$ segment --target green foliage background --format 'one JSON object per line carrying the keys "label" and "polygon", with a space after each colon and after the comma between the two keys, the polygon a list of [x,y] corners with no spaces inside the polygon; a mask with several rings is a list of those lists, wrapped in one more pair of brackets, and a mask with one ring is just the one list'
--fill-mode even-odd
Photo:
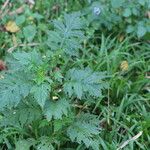
{"label": "green foliage background", "polygon": [[[16,14],[12,16],[7,15],[2,18],[0,22],[0,26],[2,30],[0,34],[0,53],[1,59],[5,60],[8,69],[0,72],[1,77],[0,82],[0,145],[1,149],[16,150],[97,150],[114,150],[118,148],[126,141],[130,139],[142,131],[142,135],[138,139],[130,141],[124,149],[127,150],[150,150],[150,144],[150,71],[150,18],[148,14],[150,11],[150,0],[144,0],[131,1],[127,0],[103,0],[99,1],[89,0],[37,0],[31,9],[28,4],[21,0],[11,0],[9,8],[12,12],[23,5],[24,11],[20,14]],[[18,33],[9,33],[3,29],[6,24],[10,20],[16,22],[20,29]],[[126,62],[125,69],[121,67],[122,62]],[[17,47],[14,43],[14,36],[17,43]],[[0,5],[3,5],[4,0],[1,0]]]}

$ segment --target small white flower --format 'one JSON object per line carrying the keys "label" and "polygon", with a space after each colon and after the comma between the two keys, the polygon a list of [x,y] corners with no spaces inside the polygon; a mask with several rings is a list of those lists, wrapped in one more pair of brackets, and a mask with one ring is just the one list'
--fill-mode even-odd
{"label": "small white flower", "polygon": [[53,96],[52,99],[54,100],[58,100],[58,97],[57,96]]}
{"label": "small white flower", "polygon": [[93,12],[94,14],[98,16],[99,14],[100,16],[101,11],[102,10],[98,7],[94,7]]}
{"label": "small white flower", "polygon": [[15,116],[16,112],[16,111],[14,111],[13,113]]}
{"label": "small white flower", "polygon": [[63,89],[59,89],[58,92],[61,92],[62,90]]}

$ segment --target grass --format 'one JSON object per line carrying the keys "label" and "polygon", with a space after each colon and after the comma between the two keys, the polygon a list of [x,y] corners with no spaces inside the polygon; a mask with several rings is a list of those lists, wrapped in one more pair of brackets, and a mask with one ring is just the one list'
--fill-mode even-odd
{"label": "grass", "polygon": [[[85,101],[79,103],[78,105],[87,106],[86,111],[97,115],[100,120],[101,133],[100,134],[100,148],[106,150],[112,150],[116,149],[126,141],[137,135],[141,131],[144,133],[137,139],[128,143],[124,150],[146,150],[150,149],[150,101],[150,79],[146,77],[150,70],[150,45],[147,41],[136,39],[135,37],[128,35],[123,35],[123,40],[120,41],[120,33],[115,33],[111,34],[108,30],[106,34],[96,30],[91,31],[87,29],[87,37],[84,42],[82,50],[80,50],[79,57],[68,59],[67,57],[54,59],[51,67],[53,67],[57,64],[61,65],[62,74],[65,74],[65,71],[72,67],[82,68],[89,67],[96,71],[106,71],[107,75],[107,80],[109,84],[109,88],[103,92],[103,97],[101,97],[95,102],[90,98]],[[64,12],[70,12],[80,10],[85,5],[84,1],[64,0],[51,0],[50,2],[47,0],[44,1],[38,0],[33,9],[29,9],[28,5],[26,5],[26,9],[19,15],[14,15],[13,17],[5,16],[0,23],[0,27],[2,27],[11,19],[17,21],[18,17],[22,16],[25,20],[20,25],[21,31],[17,33],[10,33],[4,30],[1,31],[0,36],[0,56],[4,61],[10,54],[6,51],[10,48],[14,46],[14,38],[18,43],[25,44],[22,46],[17,46],[13,51],[31,51],[34,49],[44,54],[48,48],[45,44],[47,37],[47,30],[54,28],[50,24],[51,20],[56,18],[61,19]],[[12,142],[17,140],[17,136],[38,139],[39,137],[38,128],[32,128],[32,135],[29,131],[25,131],[22,129],[15,128],[10,126],[2,129],[0,135],[2,140],[1,144],[3,150],[7,144],[7,149],[13,149]],[[27,40],[24,35],[22,29],[29,25],[35,26],[36,31],[36,35],[31,42]],[[66,149],[71,150],[71,145],[66,142],[65,144],[61,143],[56,146],[56,150]],[[12,11],[25,4],[21,1],[15,1],[10,9]],[[74,147],[77,150],[84,150],[85,148],[83,144]],[[128,62],[125,70],[121,68],[121,63],[124,61]],[[39,43],[35,46],[26,46],[27,43]],[[36,17],[30,20],[31,19],[28,18],[32,16]],[[4,2],[3,0],[0,5]],[[21,17],[19,21],[21,22]],[[82,110],[83,108],[78,108]]]}

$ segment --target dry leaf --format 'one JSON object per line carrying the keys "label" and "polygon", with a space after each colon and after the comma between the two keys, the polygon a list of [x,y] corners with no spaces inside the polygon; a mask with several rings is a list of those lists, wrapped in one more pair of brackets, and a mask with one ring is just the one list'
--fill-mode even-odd
{"label": "dry leaf", "polygon": [[141,135],[142,135],[143,131],[140,131],[139,133],[130,139],[124,142],[117,150],[121,150],[122,149],[127,145],[129,144],[129,142],[137,140]]}
{"label": "dry leaf", "polygon": [[27,2],[33,5],[35,4],[35,1],[33,0],[27,0]]}
{"label": "dry leaf", "polygon": [[122,42],[124,39],[125,38],[124,35],[120,35],[118,38],[119,42]]}
{"label": "dry leaf", "polygon": [[150,72],[147,72],[145,78],[150,79]]}
{"label": "dry leaf", "polygon": [[121,70],[124,71],[128,71],[129,67],[129,66],[127,61],[122,61],[120,67]]}
{"label": "dry leaf", "polygon": [[13,45],[16,46],[18,45],[16,36],[13,34],[12,37]]}
{"label": "dry leaf", "polygon": [[6,65],[4,61],[0,60],[0,71],[5,70],[6,70]]}
{"label": "dry leaf", "polygon": [[25,6],[22,6],[20,7],[15,10],[11,12],[9,12],[9,15],[12,16],[14,15],[23,13],[25,8],[23,7]]}
{"label": "dry leaf", "polygon": [[12,33],[15,33],[19,31],[20,29],[14,21],[9,21],[5,26],[6,30]]}
{"label": "dry leaf", "polygon": [[148,10],[147,15],[150,20],[150,11],[149,12]]}
{"label": "dry leaf", "polygon": [[150,79],[150,76],[146,76],[147,79]]}

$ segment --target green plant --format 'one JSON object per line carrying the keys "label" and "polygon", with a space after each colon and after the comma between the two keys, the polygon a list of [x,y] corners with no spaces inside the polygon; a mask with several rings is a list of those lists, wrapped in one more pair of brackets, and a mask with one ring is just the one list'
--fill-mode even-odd
{"label": "green plant", "polygon": [[[101,2],[95,1],[90,1],[90,5],[87,12],[87,7],[85,10],[85,14],[86,14],[90,24],[91,25],[97,30],[98,29],[103,30],[103,31],[107,29],[111,31],[116,32],[119,30],[120,33],[129,33],[133,35],[133,34],[138,36],[138,38],[145,36],[145,38],[149,36],[150,30],[150,23],[148,14],[150,9],[150,4],[149,0],[139,0],[135,1],[125,0],[102,0]],[[97,12],[93,10],[95,10],[95,8],[99,9],[99,13],[97,15]]]}
{"label": "green plant", "polygon": [[[67,61],[72,61],[71,55],[72,56],[80,51],[78,51],[81,47],[80,42],[84,36],[84,32],[82,30],[82,24],[79,13],[75,13],[73,14],[65,15],[64,19],[64,23],[61,21],[54,21],[54,25],[57,30],[55,31],[49,31],[48,36],[48,41],[46,42],[50,48],[47,53],[46,57],[42,57],[40,53],[36,51],[28,52],[14,52],[7,60],[9,70],[4,72],[4,79],[0,79],[0,104],[2,116],[1,126],[9,128],[11,126],[19,128],[20,131],[25,130],[22,136],[25,137],[29,134],[29,130],[32,130],[35,139],[52,134],[50,141],[51,141],[51,145],[43,144],[38,145],[36,149],[50,149],[60,144],[61,145],[70,138],[72,142],[76,142],[80,144],[84,143],[88,147],[96,147],[97,150],[99,146],[96,139],[100,131],[99,120],[96,116],[83,111],[85,113],[78,113],[77,108],[73,108],[76,103],[77,107],[82,100],[86,102],[86,97],[90,97],[96,99],[102,96],[102,90],[107,88],[107,84],[103,81],[106,77],[105,73],[92,71],[92,69],[78,66],[82,68],[78,70],[76,66],[68,68],[64,58],[68,56]],[[41,126],[42,130],[49,130],[49,132],[42,131],[38,133],[34,130],[38,130],[39,126]],[[66,126],[64,132],[56,134],[59,131],[64,127],[62,126]],[[45,120],[46,125],[41,125],[38,123]],[[63,123],[64,118],[71,121]],[[55,122],[61,118],[63,122]],[[59,138],[58,134],[61,134],[62,142]],[[56,133],[53,129],[58,126]],[[92,146],[96,142],[98,146]],[[64,56],[63,59],[60,55]]]}
{"label": "green plant", "polygon": [[[144,150],[149,149],[150,137],[149,131],[150,127],[149,108],[150,89],[149,78],[150,62],[149,43],[145,41],[139,42],[134,34],[131,38],[128,34],[124,35],[127,26],[137,24],[141,18],[145,21],[149,20],[142,18],[147,11],[148,1],[130,1],[123,0],[117,1],[113,0],[107,1],[103,0],[100,2],[90,0],[86,1],[82,0],[72,1],[74,0],[40,1],[37,0],[32,9],[22,1],[18,1],[12,5],[11,9],[14,10],[20,6],[24,5],[24,13],[13,16],[14,17],[6,16],[2,19],[1,25],[6,24],[11,18],[21,30],[15,33],[2,32],[0,38],[1,57],[6,60],[6,70],[0,71],[0,148],[11,150],[26,150],[30,149],[35,150],[97,150],[101,149],[108,150],[113,150],[118,148],[124,144],[121,143],[131,141],[123,148],[129,150],[140,149]],[[143,134],[135,140],[129,140],[139,133]],[[73,10],[77,10],[77,12],[72,13]],[[136,11],[139,15],[134,15]],[[116,33],[110,35],[110,32]]]}

